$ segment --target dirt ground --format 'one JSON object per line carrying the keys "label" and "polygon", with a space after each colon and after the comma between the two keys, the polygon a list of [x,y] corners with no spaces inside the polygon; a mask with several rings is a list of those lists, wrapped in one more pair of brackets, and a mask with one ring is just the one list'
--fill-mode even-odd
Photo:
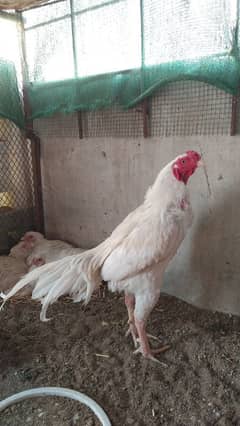
{"label": "dirt ground", "polygon": [[[133,355],[133,347],[130,337],[125,339],[126,323],[126,312],[122,297],[110,295],[103,299],[94,298],[85,310],[78,304],[74,304],[64,301],[59,302],[50,309],[49,313],[54,319],[46,324],[39,321],[39,305],[33,302],[8,304],[0,316],[0,399],[31,387],[48,386],[63,386],[83,392],[97,401],[109,415],[113,426],[194,425],[240,425],[240,319],[233,316],[199,310],[171,297],[163,296],[150,318],[148,330],[160,338],[162,342],[171,344],[171,349],[158,357],[168,366],[163,366],[145,359],[139,355]],[[45,398],[29,401],[13,407],[0,414],[0,426],[59,426],[64,425],[99,426],[99,423],[90,411],[77,403],[57,398]]]}

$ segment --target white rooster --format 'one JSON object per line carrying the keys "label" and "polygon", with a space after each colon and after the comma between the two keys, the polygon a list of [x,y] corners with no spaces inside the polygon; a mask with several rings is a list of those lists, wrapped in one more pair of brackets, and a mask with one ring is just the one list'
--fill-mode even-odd
{"label": "white rooster", "polygon": [[6,295],[1,295],[5,299],[2,305],[17,292],[30,283],[35,282],[35,287],[32,294],[33,299],[38,299],[42,302],[41,320],[46,321],[46,313],[48,306],[56,301],[60,296],[68,294],[75,300],[88,302],[93,292],[100,287],[102,280],[108,283],[108,287],[113,291],[124,291],[129,320],[129,327],[135,346],[139,343],[137,351],[142,353],[145,357],[156,360],[153,354],[162,350],[153,351],[150,347],[145,327],[149,315],[159,298],[164,272],[168,264],[175,254],[192,222],[192,212],[187,185],[188,179],[202,163],[200,155],[194,151],[188,151],[184,154],[179,156],[162,169],[152,187],[147,192],[143,204],[127,216],[106,240],[95,248],[84,252],[41,267],[29,273]]}

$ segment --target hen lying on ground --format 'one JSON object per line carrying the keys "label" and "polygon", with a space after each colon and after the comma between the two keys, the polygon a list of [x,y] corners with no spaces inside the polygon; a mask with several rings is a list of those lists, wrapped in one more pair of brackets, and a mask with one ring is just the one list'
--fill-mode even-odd
{"label": "hen lying on ground", "polygon": [[[82,253],[85,250],[78,248],[74,248],[71,244],[58,240],[48,240],[39,232],[30,231],[25,233],[19,242],[11,250],[9,256],[0,256],[0,291],[6,291],[12,289],[15,284],[28,272],[44,264],[61,259],[67,256],[74,254]],[[31,289],[27,288],[21,294],[21,296],[26,295],[31,293]]]}
{"label": "hen lying on ground", "polygon": [[37,232],[31,231],[26,233],[22,239],[22,242],[31,247],[31,252],[27,258],[27,264],[30,271],[34,269],[47,263],[62,259],[63,258],[70,255],[82,253],[84,250],[81,248],[75,248],[70,244],[66,242],[59,240],[50,240],[46,239],[43,235]]}
{"label": "hen lying on ground", "polygon": [[[9,255],[0,256],[0,287],[1,291],[6,291],[12,289],[13,287],[29,270],[26,262],[28,257],[31,252],[32,248],[26,245],[21,241],[14,246],[11,250]],[[20,296],[24,296],[31,293],[31,291],[28,287],[21,292]]]}
{"label": "hen lying on ground", "polygon": [[164,271],[179,247],[192,223],[192,210],[187,185],[188,179],[201,164],[201,157],[196,151],[189,151],[172,161],[159,173],[154,184],[147,192],[143,204],[127,216],[125,220],[120,224],[106,240],[95,248],[84,252],[41,267],[29,273],[6,295],[1,295],[5,299],[2,306],[6,301],[31,282],[36,283],[31,298],[40,300],[42,304],[41,319],[46,322],[46,313],[48,306],[56,301],[60,296],[68,294],[76,301],[81,301],[89,302],[92,294],[100,285],[102,280],[108,283],[108,287],[113,291],[124,291],[129,320],[129,327],[135,346],[139,345],[138,351],[146,357],[153,359],[155,351],[151,350],[145,328],[148,317],[158,300],[162,284]]}

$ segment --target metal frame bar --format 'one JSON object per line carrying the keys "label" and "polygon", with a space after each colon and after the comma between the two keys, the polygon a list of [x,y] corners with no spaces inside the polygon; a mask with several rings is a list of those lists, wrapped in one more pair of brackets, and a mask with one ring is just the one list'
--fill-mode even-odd
{"label": "metal frame bar", "polygon": [[20,24],[21,40],[21,49],[22,53],[21,62],[23,78],[23,104],[25,116],[25,137],[29,139],[31,143],[31,153],[33,172],[34,200],[34,216],[35,226],[36,230],[40,232],[44,232],[44,214],[43,209],[42,186],[41,176],[40,153],[40,141],[39,137],[35,135],[33,127],[33,122],[30,118],[31,112],[26,85],[28,81],[28,69],[26,59],[25,39],[24,28],[22,13],[19,13]]}
{"label": "metal frame bar", "polygon": [[24,25],[22,13],[20,12],[18,13],[19,19],[19,27],[21,48],[20,50],[21,58],[21,64],[22,72],[23,82],[29,81],[29,72],[27,64],[26,46],[25,39]]}
{"label": "metal frame bar", "polygon": [[81,111],[77,111],[77,117],[78,125],[79,139],[83,139],[83,126],[82,117],[82,113]]}
{"label": "metal frame bar", "polygon": [[74,11],[73,4],[73,0],[70,0],[70,9],[71,25],[72,39],[73,55],[74,65],[75,77],[79,76],[78,75],[77,57],[76,46],[76,39],[75,22]]}
{"label": "metal frame bar", "polygon": [[66,14],[61,17],[49,20],[42,23],[38,24],[28,27],[24,27],[24,30],[27,31],[35,29],[46,26],[50,24],[60,22],[58,21],[64,20],[70,18],[71,18],[71,14]]}
{"label": "metal frame bar", "polygon": [[230,135],[231,136],[235,136],[237,132],[237,127],[238,113],[239,95],[236,95],[232,97],[232,103],[231,118]]}
{"label": "metal frame bar", "polygon": [[34,217],[35,227],[37,231],[44,233],[44,219],[43,202],[42,189],[41,168],[40,159],[41,155],[40,150],[40,139],[34,132],[33,125],[33,121],[29,118],[31,113],[30,107],[27,90],[24,84],[23,90],[23,94],[24,108],[26,119],[26,124],[25,137],[30,140],[31,144],[31,153],[33,172],[34,199],[35,204],[34,207]]}
{"label": "metal frame bar", "polygon": [[[145,90],[144,89],[144,83],[143,79],[144,79],[143,73],[142,75],[145,60],[145,56],[144,35],[144,26],[143,5],[143,0],[138,0],[140,1],[139,6],[140,4],[140,13],[141,21],[140,19],[141,25],[141,76],[141,91]],[[147,98],[143,100],[142,104],[143,124],[143,134],[144,138],[146,138],[150,136],[150,121],[149,108],[150,110],[149,103],[149,99]]]}
{"label": "metal frame bar", "polygon": [[[70,0],[71,21],[72,40],[73,54],[74,66],[75,78],[79,77],[78,76],[78,66],[77,59],[76,40],[76,35],[75,18],[73,2],[73,0]],[[78,128],[79,138],[82,139],[83,137],[83,130],[82,119],[82,115],[81,111],[77,111],[77,116]]]}
{"label": "metal frame bar", "polygon": [[147,98],[143,101],[142,105],[143,121],[143,134],[144,138],[146,138],[150,137],[150,128],[149,111],[149,99]]}
{"label": "metal frame bar", "polygon": [[[27,8],[21,9],[21,12],[25,12],[36,9],[44,7],[63,2],[67,1],[65,0],[54,0],[54,1],[47,3],[45,3]],[[87,8],[83,9],[82,11],[76,12],[78,14],[86,12],[105,6],[122,1],[124,0],[109,0],[102,4]]]}
{"label": "metal frame bar", "polygon": [[[237,131],[238,112],[239,100],[239,87],[238,90],[237,95],[233,96],[232,99],[231,123],[230,131],[230,135],[232,136],[236,135]],[[237,54],[239,56],[238,46],[239,32],[239,19],[238,21],[239,15],[239,1],[237,0],[235,5],[236,7],[236,19],[234,31],[234,39],[235,45],[234,47]]]}
{"label": "metal frame bar", "polygon": [[[27,27],[25,27],[25,31],[31,30],[36,28],[60,21],[60,20],[70,18],[73,20],[75,16],[76,16],[92,11],[96,10],[100,8],[124,1],[125,0],[114,0],[108,1],[102,4],[87,8],[84,9],[80,11],[74,11],[73,2],[73,0],[70,0],[70,7],[71,11],[70,14],[63,15],[62,17],[57,18],[49,20],[33,26]],[[25,11],[26,12],[33,9],[40,8],[44,6],[50,6],[57,3],[62,2],[67,0],[58,0],[48,4],[43,4],[41,7],[40,5],[29,9],[23,10],[23,12]]]}
{"label": "metal frame bar", "polygon": [[43,203],[42,190],[41,169],[41,165],[40,160],[41,154],[40,147],[41,149],[40,143],[40,139],[33,131],[29,129],[26,133],[26,137],[30,140],[31,144],[32,163],[33,169],[33,181],[34,185],[35,203],[35,207],[34,211],[35,211],[35,226],[38,232],[44,233],[44,218]]}

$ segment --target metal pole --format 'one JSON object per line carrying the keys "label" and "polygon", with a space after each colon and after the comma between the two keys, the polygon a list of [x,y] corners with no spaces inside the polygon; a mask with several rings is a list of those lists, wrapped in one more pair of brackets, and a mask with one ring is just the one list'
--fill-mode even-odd
{"label": "metal pole", "polygon": [[237,131],[237,127],[238,109],[238,105],[239,97],[236,95],[232,97],[232,105],[231,118],[231,122],[230,135],[232,136],[236,135]]}
{"label": "metal pole", "polygon": [[[73,0],[70,0],[71,21],[72,41],[73,52],[74,68],[75,78],[79,77],[78,76],[78,66],[77,59],[76,40],[76,36],[75,19],[74,8],[73,4]],[[82,115],[81,111],[77,111],[78,128],[79,132],[79,138],[82,139],[83,137],[83,130],[82,119]]]}
{"label": "metal pole", "polygon": [[40,161],[40,139],[34,134],[33,123],[32,119],[30,119],[31,114],[31,110],[29,102],[26,84],[29,80],[28,79],[28,71],[26,57],[25,41],[24,30],[24,26],[21,12],[19,15],[21,18],[20,25],[21,47],[22,56],[21,58],[23,81],[23,104],[25,116],[25,137],[30,140],[31,144],[31,153],[33,172],[34,200],[34,214],[35,226],[36,230],[40,232],[44,232],[44,217],[42,195],[41,168]]}
{"label": "metal pole", "polygon": [[[144,20],[143,5],[143,1],[145,0],[140,0],[140,6],[141,26],[141,92],[143,92],[144,88],[144,77],[143,72],[145,61],[145,56],[144,35]],[[149,101],[146,97],[142,103],[143,124],[143,134],[144,138],[146,138],[150,136],[149,121]]]}

